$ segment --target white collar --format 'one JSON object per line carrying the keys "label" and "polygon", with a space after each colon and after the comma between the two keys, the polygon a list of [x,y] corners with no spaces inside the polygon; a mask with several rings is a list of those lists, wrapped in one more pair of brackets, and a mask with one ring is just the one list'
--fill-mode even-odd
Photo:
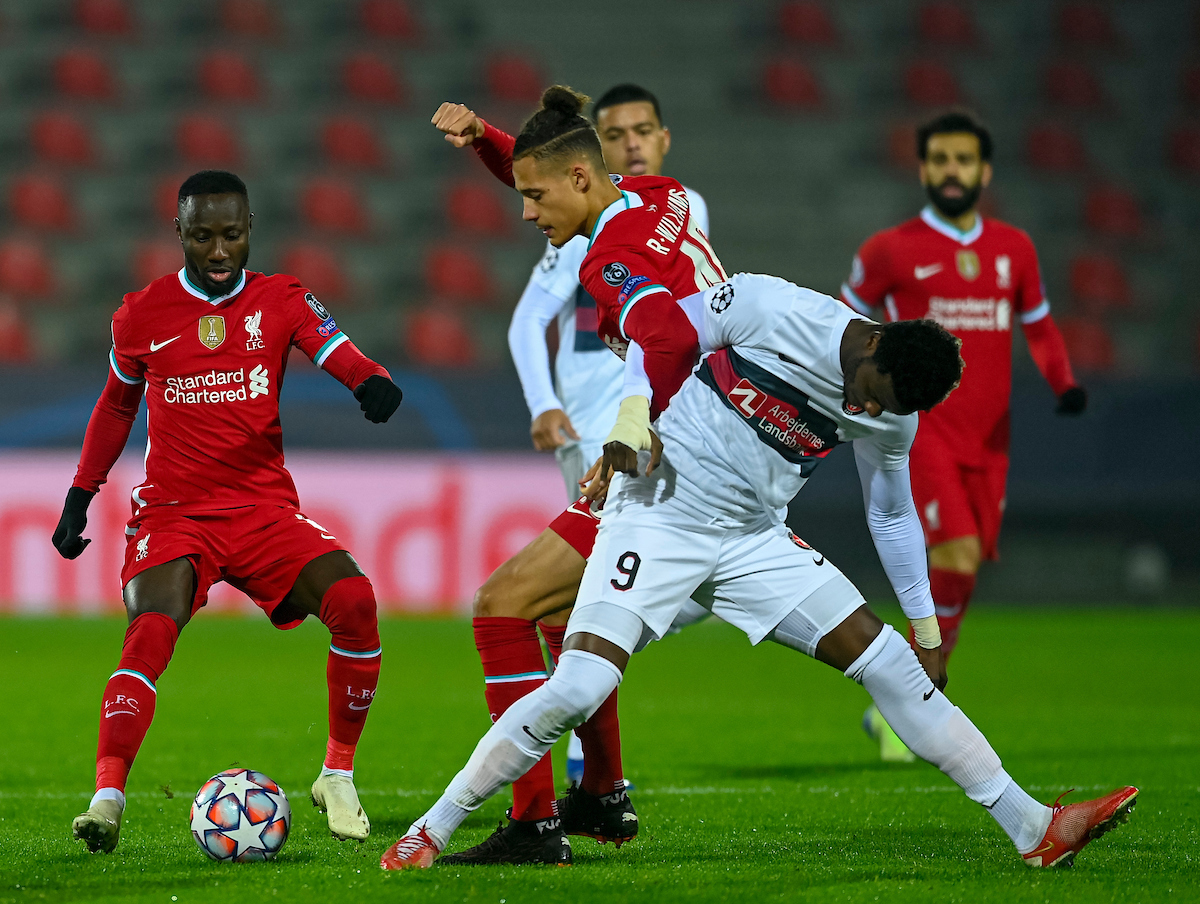
{"label": "white collar", "polygon": [[186,267],[179,269],[177,276],[183,289],[194,297],[206,301],[214,306],[236,297],[244,288],[246,284],[246,272],[244,267],[235,286],[228,294],[209,296],[194,285],[187,276]]}
{"label": "white collar", "polygon": [[965,246],[969,245],[979,238],[983,230],[983,218],[977,211],[974,226],[966,232],[961,231],[938,216],[929,204],[920,212],[920,218],[931,228],[943,235]]}
{"label": "white collar", "polygon": [[589,249],[606,224],[619,213],[632,208],[643,206],[643,202],[639,195],[633,192],[621,190],[622,197],[611,203],[601,214],[593,228],[588,245]]}

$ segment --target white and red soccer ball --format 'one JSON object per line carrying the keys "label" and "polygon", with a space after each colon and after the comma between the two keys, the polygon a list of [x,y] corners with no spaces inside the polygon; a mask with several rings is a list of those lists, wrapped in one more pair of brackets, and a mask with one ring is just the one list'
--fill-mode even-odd
{"label": "white and red soccer ball", "polygon": [[265,774],[248,769],[234,768],[219,773],[208,780],[197,793],[190,810],[190,826],[193,837],[202,851],[214,860],[240,862],[271,860],[275,857],[288,837],[291,819],[290,805],[283,790]]}

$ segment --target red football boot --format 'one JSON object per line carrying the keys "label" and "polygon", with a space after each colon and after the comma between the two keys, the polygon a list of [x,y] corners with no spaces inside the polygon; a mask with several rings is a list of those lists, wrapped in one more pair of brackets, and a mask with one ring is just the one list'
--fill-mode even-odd
{"label": "red football boot", "polygon": [[417,833],[405,835],[385,851],[381,858],[380,865],[384,870],[394,870],[418,868],[422,869],[430,867],[441,851],[425,830],[421,829]]}
{"label": "red football boot", "polygon": [[1139,789],[1127,785],[1099,799],[1064,805],[1059,803],[1066,792],[1055,801],[1050,825],[1038,847],[1023,856],[1024,862],[1031,867],[1071,866],[1077,853],[1091,841],[1103,835],[1127,819],[1136,802]]}

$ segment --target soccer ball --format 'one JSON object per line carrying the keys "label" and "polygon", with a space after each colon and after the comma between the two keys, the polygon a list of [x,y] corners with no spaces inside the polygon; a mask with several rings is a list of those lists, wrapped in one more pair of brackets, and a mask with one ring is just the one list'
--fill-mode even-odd
{"label": "soccer ball", "polygon": [[290,805],[284,792],[274,781],[262,773],[248,769],[236,768],[221,772],[209,779],[197,793],[190,810],[190,826],[193,837],[202,851],[213,860],[243,862],[274,859],[288,837],[291,819]]}

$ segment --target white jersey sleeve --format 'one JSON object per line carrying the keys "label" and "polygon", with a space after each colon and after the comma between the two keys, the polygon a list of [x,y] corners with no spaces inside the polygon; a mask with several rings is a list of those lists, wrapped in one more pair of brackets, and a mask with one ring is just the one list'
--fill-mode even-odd
{"label": "white jersey sleeve", "polygon": [[710,229],[709,214],[707,204],[703,197],[696,191],[685,186],[685,191],[688,197],[690,212],[696,219],[702,231],[705,235],[710,237]]}
{"label": "white jersey sleeve", "polygon": [[730,346],[754,346],[773,333],[780,321],[791,312],[797,293],[810,292],[775,277],[740,273],[733,278],[703,291],[686,297],[678,302],[688,316],[699,337],[702,352],[706,353]]}
{"label": "white jersey sleeve", "polygon": [[532,420],[546,411],[563,407],[554,388],[546,336],[547,325],[559,314],[565,302],[546,291],[532,276],[514,311],[508,332],[508,343]]}

